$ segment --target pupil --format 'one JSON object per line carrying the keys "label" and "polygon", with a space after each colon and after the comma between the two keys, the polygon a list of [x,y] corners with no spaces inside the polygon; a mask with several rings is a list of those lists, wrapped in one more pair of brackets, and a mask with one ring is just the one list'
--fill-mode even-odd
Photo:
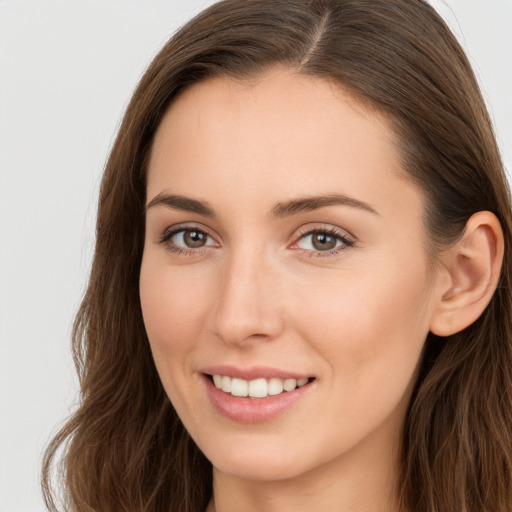
{"label": "pupil", "polygon": [[195,248],[205,246],[206,238],[205,234],[197,231],[186,231],[184,237],[186,245],[192,248]]}
{"label": "pupil", "polygon": [[336,239],[334,236],[324,233],[317,233],[313,235],[313,245],[315,249],[323,251],[333,249],[336,245]]}

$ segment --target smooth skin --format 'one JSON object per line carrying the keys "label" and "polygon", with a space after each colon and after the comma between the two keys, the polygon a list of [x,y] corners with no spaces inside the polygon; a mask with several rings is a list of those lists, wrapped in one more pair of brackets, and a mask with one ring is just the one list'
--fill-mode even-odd
{"label": "smooth skin", "polygon": [[[298,511],[390,512],[396,509],[397,461],[401,430],[427,333],[432,329],[443,335],[460,330],[477,318],[490,299],[497,282],[503,246],[498,220],[486,211],[473,216],[469,235],[442,256],[434,273],[426,248],[428,239],[422,220],[424,196],[404,175],[394,135],[385,119],[364,107],[336,85],[285,69],[275,69],[248,83],[217,77],[189,87],[170,107],[157,131],[148,172],[145,246],[140,279],[140,294],[144,319],[155,362],[164,387],[189,433],[214,466],[214,493],[208,511]],[[273,420],[254,424],[238,423],[219,414],[206,396],[202,369],[222,363],[244,368],[267,366],[307,374],[315,379],[300,401]],[[303,199],[324,198],[307,204]]]}

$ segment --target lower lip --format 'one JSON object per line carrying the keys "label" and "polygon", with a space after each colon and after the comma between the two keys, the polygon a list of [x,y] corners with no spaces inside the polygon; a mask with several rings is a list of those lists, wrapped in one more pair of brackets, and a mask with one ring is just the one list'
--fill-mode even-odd
{"label": "lower lip", "polygon": [[208,376],[204,375],[204,380],[208,396],[215,410],[223,416],[233,421],[240,423],[252,424],[259,423],[271,420],[279,416],[303,398],[314,386],[315,380],[303,386],[288,392],[282,392],[281,394],[260,398],[236,397],[217,388],[213,383]]}

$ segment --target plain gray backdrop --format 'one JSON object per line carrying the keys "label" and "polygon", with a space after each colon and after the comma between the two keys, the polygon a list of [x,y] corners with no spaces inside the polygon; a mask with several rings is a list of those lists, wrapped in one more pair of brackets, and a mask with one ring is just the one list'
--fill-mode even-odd
{"label": "plain gray backdrop", "polygon": [[[0,512],[42,512],[44,508],[39,489],[39,467],[44,444],[76,404],[77,386],[69,346],[72,321],[85,286],[94,243],[96,197],[102,169],[119,122],[134,87],[151,58],[177,28],[212,1],[202,0],[81,0],[0,0]],[[444,16],[468,52],[487,100],[508,171],[512,170],[512,0],[435,0],[431,2]]]}

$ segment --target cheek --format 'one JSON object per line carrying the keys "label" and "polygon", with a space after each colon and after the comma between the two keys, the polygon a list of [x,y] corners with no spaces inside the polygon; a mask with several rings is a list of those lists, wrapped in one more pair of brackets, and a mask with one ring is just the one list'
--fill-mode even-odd
{"label": "cheek", "polygon": [[163,364],[171,364],[177,360],[176,356],[191,350],[200,338],[200,334],[210,302],[210,294],[208,290],[208,281],[200,276],[191,276],[189,272],[182,272],[179,267],[173,267],[156,264],[148,257],[142,261],[140,281],[140,293],[141,305],[146,329],[156,363],[158,368]]}
{"label": "cheek", "polygon": [[425,267],[417,268],[404,273],[398,264],[395,268],[387,264],[385,271],[377,266],[373,267],[373,271],[360,273],[350,269],[344,276],[327,279],[306,294],[297,293],[294,308],[298,313],[296,321],[301,327],[303,337],[309,340],[330,364],[335,378],[354,389],[384,389],[395,380],[398,387],[409,381],[415,372],[428,331],[428,302],[425,291],[427,282]]}

